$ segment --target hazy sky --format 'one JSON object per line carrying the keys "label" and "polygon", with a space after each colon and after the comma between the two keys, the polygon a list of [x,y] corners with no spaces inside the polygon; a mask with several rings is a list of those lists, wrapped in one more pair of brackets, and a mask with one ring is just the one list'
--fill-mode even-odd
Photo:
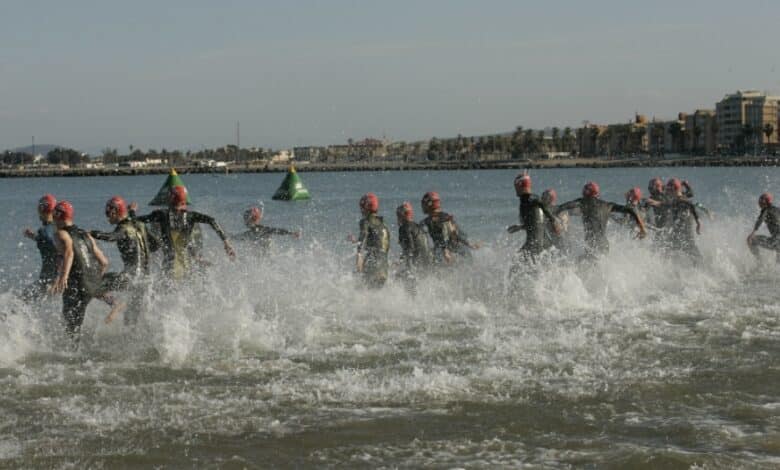
{"label": "hazy sky", "polygon": [[241,121],[241,146],[281,147],[308,144],[328,144],[371,136],[402,140],[508,131],[515,127],[580,126],[583,120],[606,123],[627,121],[635,111],[663,119],[697,107],[710,107],[725,94],[742,88],[780,92],[779,26],[780,0],[628,1],[519,1],[396,0],[390,1],[199,1],[195,0],[143,1],[1,1],[0,14],[0,149],[27,145],[34,134],[38,143],[60,144],[91,151],[110,145],[126,152],[129,146],[160,149],[213,147],[235,142],[235,121]]}

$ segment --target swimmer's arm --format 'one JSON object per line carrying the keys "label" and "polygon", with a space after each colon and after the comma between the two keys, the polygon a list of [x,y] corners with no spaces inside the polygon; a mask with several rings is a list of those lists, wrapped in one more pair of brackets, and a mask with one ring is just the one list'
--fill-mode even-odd
{"label": "swimmer's arm", "polygon": [[686,180],[685,179],[682,183],[683,189],[684,189],[683,194],[686,198],[690,199],[694,197],[694,193],[688,181]]}
{"label": "swimmer's arm", "polygon": [[526,228],[521,224],[514,224],[507,227],[507,231],[510,233],[515,233],[523,230]]}
{"label": "swimmer's arm", "polygon": [[560,205],[555,209],[555,215],[558,215],[564,212],[571,211],[579,208],[580,200],[576,199],[577,200],[570,201]]}
{"label": "swimmer's arm", "polygon": [[540,207],[545,217],[552,223],[553,229],[556,235],[560,234],[562,230],[562,226],[560,222],[551,212],[546,204],[540,203]]}
{"label": "swimmer's arm", "polygon": [[300,238],[300,231],[293,231],[283,228],[279,228],[267,227],[267,233],[274,235],[289,235],[295,238]]}
{"label": "swimmer's arm", "polygon": [[116,242],[125,236],[119,231],[109,232],[104,232],[96,230],[89,231],[91,237],[98,240],[112,242]]}
{"label": "swimmer's arm", "polygon": [[638,236],[640,239],[646,237],[646,228],[644,222],[637,212],[634,208],[622,205],[616,204],[611,204],[610,211],[620,213],[629,214],[639,229],[639,233]]}
{"label": "swimmer's arm", "polygon": [[95,256],[101,268],[101,275],[105,273],[109,264],[109,262],[107,258],[97,245],[95,240],[92,236],[88,236]]}
{"label": "swimmer's arm", "polygon": [[690,205],[690,209],[696,223],[696,230],[697,234],[701,235],[701,224],[698,212],[695,205],[691,203],[689,203]]}
{"label": "swimmer's arm", "polygon": [[58,275],[55,279],[50,291],[54,293],[63,293],[68,284],[69,274],[71,270],[74,258],[72,239],[66,231],[59,229],[55,235],[55,242],[57,249],[61,256],[61,262]]}
{"label": "swimmer's arm", "polygon": [[192,217],[192,221],[198,223],[204,223],[209,225],[217,234],[223,242],[224,248],[227,254],[231,259],[235,259],[235,253],[231,245],[225,232],[213,217],[197,212],[190,212],[190,216]]}
{"label": "swimmer's arm", "polygon": [[753,233],[757,232],[760,228],[763,223],[764,223],[766,214],[766,209],[762,209],[758,218],[754,226]]}

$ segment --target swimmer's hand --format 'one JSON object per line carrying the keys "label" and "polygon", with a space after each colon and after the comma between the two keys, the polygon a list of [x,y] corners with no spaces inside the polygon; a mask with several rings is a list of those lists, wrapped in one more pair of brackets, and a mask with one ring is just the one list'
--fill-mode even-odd
{"label": "swimmer's hand", "polygon": [[701,224],[697,222],[696,229],[696,231],[697,235],[701,235]]}
{"label": "swimmer's hand", "polygon": [[508,234],[509,233],[515,233],[522,230],[523,228],[523,226],[519,224],[514,224],[507,227]]}
{"label": "swimmer's hand", "polygon": [[563,229],[561,222],[556,221],[553,225],[553,231],[555,235],[559,235],[562,233]]}
{"label": "swimmer's hand", "polygon": [[647,232],[644,227],[641,227],[637,234],[636,238],[640,240],[645,239],[647,236]]}
{"label": "swimmer's hand", "polygon": [[480,241],[479,241],[469,244],[469,247],[475,250],[479,250],[482,246],[482,242]]}
{"label": "swimmer's hand", "polygon": [[443,257],[446,263],[448,264],[452,264],[454,259],[451,253],[448,249],[445,249],[443,252]]}
{"label": "swimmer's hand", "polygon": [[356,264],[356,272],[360,273],[363,272],[364,263],[363,256],[360,254],[357,255]]}
{"label": "swimmer's hand", "polygon": [[34,239],[35,238],[35,234],[30,228],[26,228],[24,231],[24,236],[30,239]]}
{"label": "swimmer's hand", "polygon": [[754,231],[748,235],[747,240],[748,245],[752,245],[755,235],[756,232]]}
{"label": "swimmer's hand", "polygon": [[224,248],[229,258],[233,261],[235,260],[236,256],[235,252],[233,248],[227,240],[224,243]]}
{"label": "swimmer's hand", "polygon": [[295,231],[290,235],[295,239],[300,239],[302,234],[301,231]]}
{"label": "swimmer's hand", "polygon": [[356,237],[352,234],[349,234],[347,237],[347,241],[351,243],[357,243],[358,241]]}
{"label": "swimmer's hand", "polygon": [[133,213],[137,211],[138,207],[138,203],[134,201],[128,207],[129,212]]}
{"label": "swimmer's hand", "polygon": [[55,280],[48,290],[52,294],[58,294],[63,293],[66,288],[68,284],[68,279],[60,274]]}

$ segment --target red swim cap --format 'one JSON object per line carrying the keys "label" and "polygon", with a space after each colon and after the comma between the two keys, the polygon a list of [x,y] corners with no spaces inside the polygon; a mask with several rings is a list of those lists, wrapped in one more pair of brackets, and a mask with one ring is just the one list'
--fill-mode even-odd
{"label": "red swim cap", "polygon": [[758,201],[759,206],[763,207],[767,207],[771,205],[773,201],[773,195],[768,192],[764,192],[766,193],[761,194]]}
{"label": "red swim cap", "polygon": [[377,213],[379,206],[379,201],[377,196],[373,193],[369,192],[362,196],[359,202],[359,207],[363,210],[372,213]]}
{"label": "red swim cap", "polygon": [[430,191],[424,194],[421,203],[424,212],[432,210],[439,210],[441,206],[440,198],[437,192]]}
{"label": "red swim cap", "polygon": [[72,221],[74,216],[74,209],[71,203],[67,201],[61,201],[56,204],[54,209],[53,214],[54,219],[61,221]]}
{"label": "red swim cap", "polygon": [[600,187],[596,182],[590,181],[583,186],[582,196],[588,198],[595,198],[599,197],[600,193]]}
{"label": "red swim cap", "polygon": [[410,202],[406,201],[396,209],[396,214],[401,218],[408,221],[413,221],[414,217],[413,207]]}
{"label": "red swim cap", "polygon": [[648,190],[650,194],[657,193],[663,193],[664,184],[660,177],[655,177],[650,180],[648,184]]}
{"label": "red swim cap", "polygon": [[667,181],[666,188],[666,189],[672,191],[676,193],[680,191],[682,189],[682,185],[681,181],[677,178],[671,178]]}
{"label": "red swim cap", "polygon": [[175,186],[170,188],[169,195],[169,203],[172,207],[176,208],[186,206],[188,193],[186,187],[182,186]]}
{"label": "red swim cap", "polygon": [[116,210],[118,217],[125,217],[127,214],[127,206],[125,201],[122,197],[118,196],[113,196],[106,204],[105,211],[108,216],[110,210]]}
{"label": "red swim cap", "polygon": [[532,181],[530,176],[526,173],[521,173],[515,178],[514,183],[515,188],[517,193],[521,193],[525,191],[531,191]]}
{"label": "red swim cap", "polygon": [[259,207],[253,206],[245,211],[243,215],[245,223],[252,223],[256,224],[261,220],[263,211]]}
{"label": "red swim cap", "polygon": [[627,192],[625,196],[627,201],[632,202],[638,202],[642,199],[642,195],[641,190],[639,187],[634,187]]}
{"label": "red swim cap", "polygon": [[546,189],[542,194],[541,198],[543,202],[549,205],[553,205],[556,203],[557,199],[557,194],[555,190],[553,189]]}
{"label": "red swim cap", "polygon": [[45,214],[52,214],[57,203],[56,199],[52,194],[46,194],[40,198],[38,204],[38,210]]}

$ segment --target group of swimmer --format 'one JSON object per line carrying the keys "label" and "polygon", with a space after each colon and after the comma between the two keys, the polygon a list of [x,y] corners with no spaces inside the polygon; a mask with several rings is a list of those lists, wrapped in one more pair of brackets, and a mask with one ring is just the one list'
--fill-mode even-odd
{"label": "group of swimmer", "polygon": [[[110,306],[107,324],[123,313],[125,324],[134,324],[137,320],[148,285],[151,252],[162,252],[162,269],[166,279],[173,281],[186,279],[207,263],[202,257],[198,225],[209,225],[221,239],[228,258],[236,258],[230,239],[253,242],[255,252],[268,253],[272,236],[283,235],[299,238],[301,232],[263,226],[263,205],[253,206],[244,212],[245,232],[229,237],[214,218],[187,208],[187,189],[183,186],[173,186],[168,192],[168,206],[145,215],[137,215],[137,203],[128,205],[123,198],[114,195],[105,205],[105,217],[115,228],[113,232],[87,231],[74,224],[75,211],[71,203],[46,194],[37,202],[41,226],[36,233],[27,228],[23,234],[36,242],[43,262],[38,280],[23,290],[22,297],[31,303],[49,294],[62,295],[62,313],[67,333],[77,342],[87,306],[94,298]],[[674,257],[681,257],[695,264],[702,260],[694,236],[701,233],[700,210],[707,210],[693,202],[693,190],[687,182],[673,177],[665,183],[659,178],[651,179],[648,186],[649,197],[643,199],[640,187],[631,188],[626,194],[626,205],[601,200],[599,185],[592,181],[585,183],[580,198],[558,205],[555,189],[546,189],[540,197],[533,193],[531,176],[523,171],[513,181],[519,201],[519,223],[508,227],[509,234],[523,231],[527,234],[510,273],[523,266],[537,264],[546,251],[553,256],[569,257],[568,223],[570,215],[581,215],[583,224],[584,253],[577,261],[587,265],[609,252],[606,228],[610,220],[635,227],[636,237],[643,240],[651,230],[654,245]],[[413,205],[407,201],[397,207],[398,239],[401,249],[397,273],[407,290],[414,296],[418,277],[467,261],[480,244],[470,241],[451,214],[444,212],[439,194],[432,191],[424,194],[420,203],[425,219],[415,223]],[[379,198],[373,193],[367,193],[358,200],[361,213],[358,238],[350,235],[349,240],[357,245],[356,270],[367,288],[380,288],[387,282],[389,271],[390,231],[379,213]],[[774,206],[771,193],[762,193],[759,198],[760,214],[747,240],[751,252],[758,257],[759,247],[776,252],[780,262],[780,208]],[[96,241],[116,243],[124,268],[118,272],[107,272],[108,261]],[[117,291],[127,291],[127,303],[114,296]],[[769,236],[756,234],[763,223],[767,225]]]}
{"label": "group of swimmer", "polygon": [[[272,235],[289,235],[298,239],[301,232],[262,226],[263,205],[251,207],[244,212],[245,232],[229,237],[212,216],[187,209],[187,189],[183,186],[175,186],[169,189],[167,208],[153,211],[146,215],[136,215],[137,203],[128,205],[123,198],[114,195],[105,205],[105,217],[115,228],[113,232],[87,231],[74,224],[75,210],[69,201],[57,201],[53,195],[47,194],[40,198],[37,208],[41,226],[36,233],[27,228],[23,235],[35,241],[41,254],[42,266],[37,280],[22,291],[22,298],[29,302],[37,301],[48,294],[62,294],[62,311],[66,332],[77,341],[87,306],[94,299],[101,300],[111,307],[105,323],[111,323],[119,314],[124,313],[124,324],[135,324],[141,309],[143,297],[147,290],[151,253],[159,250],[162,254],[161,265],[166,279],[173,281],[185,279],[196,272],[196,268],[207,264],[200,254],[199,224],[209,225],[223,241],[225,251],[229,258],[234,259],[235,253],[229,238],[253,242],[256,252],[262,253],[268,250]],[[121,272],[107,272],[108,262],[96,240],[115,243],[123,263]],[[121,303],[113,294],[118,291],[127,291],[129,300]]]}

